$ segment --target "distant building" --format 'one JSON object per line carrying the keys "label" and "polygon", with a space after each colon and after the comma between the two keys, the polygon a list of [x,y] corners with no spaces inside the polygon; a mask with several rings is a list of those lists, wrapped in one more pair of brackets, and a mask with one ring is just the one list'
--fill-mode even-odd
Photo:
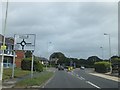
{"label": "distant building", "polygon": [[[5,38],[5,45],[7,46],[5,51],[4,52],[4,59],[3,63],[4,67],[8,68],[11,67],[12,67],[13,63],[12,65],[13,61],[13,55],[14,57],[13,53],[14,39],[12,38]],[[0,34],[0,48],[3,44],[3,40],[4,36]],[[0,61],[1,63],[2,55],[2,50],[0,50]]]}
{"label": "distant building", "polygon": [[40,57],[40,62],[44,65],[45,65],[49,63],[48,59],[44,58],[45,57]]}
{"label": "distant building", "polygon": [[[14,38],[12,38],[8,37],[10,38],[5,38],[5,45],[7,46],[5,51],[4,54],[4,59],[3,64],[5,68],[11,68],[13,65],[13,59],[14,55],[13,54],[14,42]],[[16,55],[15,58],[16,56],[15,63],[16,68],[17,67],[21,67],[21,61],[23,60],[24,56],[24,51],[18,51],[20,50],[16,51]],[[2,44],[4,36],[0,34],[0,48],[3,44],[3,42]],[[0,50],[0,61],[1,63],[2,55],[2,50]]]}

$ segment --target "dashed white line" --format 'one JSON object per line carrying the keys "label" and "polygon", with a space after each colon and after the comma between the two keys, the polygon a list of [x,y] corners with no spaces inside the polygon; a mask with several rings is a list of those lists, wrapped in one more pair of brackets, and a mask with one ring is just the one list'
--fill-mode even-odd
{"label": "dashed white line", "polygon": [[85,81],[85,78],[81,77],[83,81],[84,79]]}
{"label": "dashed white line", "polygon": [[96,85],[89,81],[87,81],[85,82],[99,89],[102,89],[100,87]]}
{"label": "dashed white line", "polygon": [[78,77],[78,79],[82,80],[82,78]]}
{"label": "dashed white line", "polygon": [[89,81],[86,81],[84,77],[83,79],[83,77],[78,75],[78,74],[71,72],[68,73],[72,74],[70,75],[77,76],[77,78],[81,80],[85,80],[85,82],[99,89],[102,89],[100,87],[96,85]]}

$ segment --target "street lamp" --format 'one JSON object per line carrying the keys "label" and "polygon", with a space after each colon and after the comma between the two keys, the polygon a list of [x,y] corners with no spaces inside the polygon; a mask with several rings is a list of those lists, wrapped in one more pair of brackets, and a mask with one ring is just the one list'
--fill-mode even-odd
{"label": "street lamp", "polygon": [[103,35],[108,35],[109,37],[109,51],[110,63],[111,61],[111,45],[110,34],[103,33],[105,34]]}
{"label": "street lamp", "polygon": [[4,51],[6,46],[5,45],[5,36],[7,23],[8,10],[8,0],[7,1],[6,10],[5,17],[5,21],[3,31],[3,36],[4,34],[3,41],[3,45],[0,47],[3,47],[2,52],[2,60],[0,64],[2,64],[0,66],[1,66],[0,70],[1,68],[0,73],[0,80],[2,83],[3,70],[3,65],[4,55]]}
{"label": "street lamp", "polygon": [[[49,57],[49,53],[50,49],[49,51],[49,45],[53,42],[47,42],[47,50],[48,48],[47,52],[47,56],[50,63],[51,66],[51,63]],[[47,69],[47,61],[46,63],[46,71]]]}
{"label": "street lamp", "polygon": [[[109,61],[111,64],[111,43],[110,34],[104,33],[104,35],[108,35],[109,37],[109,57],[110,57]],[[112,70],[112,69],[111,68],[111,70]]]}
{"label": "street lamp", "polygon": [[104,60],[103,51],[103,47],[100,47],[102,51],[102,55],[101,53],[102,56],[103,61]]}

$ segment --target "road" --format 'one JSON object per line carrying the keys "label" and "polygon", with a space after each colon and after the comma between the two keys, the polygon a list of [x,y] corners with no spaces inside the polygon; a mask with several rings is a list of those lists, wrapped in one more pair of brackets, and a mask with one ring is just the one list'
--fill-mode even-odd
{"label": "road", "polygon": [[77,69],[72,72],[62,71],[60,71],[56,70],[55,73],[54,77],[45,84],[46,85],[42,87],[45,88],[99,88],[97,89],[106,88],[118,88],[118,82],[114,81],[99,77],[95,76],[89,74],[90,71],[88,70],[83,70]]}

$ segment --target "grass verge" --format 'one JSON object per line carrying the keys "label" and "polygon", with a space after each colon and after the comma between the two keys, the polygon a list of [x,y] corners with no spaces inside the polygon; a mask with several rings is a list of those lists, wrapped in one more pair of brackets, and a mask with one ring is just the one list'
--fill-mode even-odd
{"label": "grass verge", "polygon": [[[22,70],[19,68],[15,68],[15,77],[14,75],[15,78],[24,76],[30,74],[30,71]],[[8,79],[10,79],[12,75],[12,69],[10,68],[5,68],[3,74],[3,80]]]}
{"label": "grass verge", "polygon": [[46,82],[48,80],[52,77],[54,73],[53,72],[49,72],[47,71],[43,73],[36,77],[32,78],[25,79],[15,84],[14,88],[27,88],[29,86],[39,86]]}

